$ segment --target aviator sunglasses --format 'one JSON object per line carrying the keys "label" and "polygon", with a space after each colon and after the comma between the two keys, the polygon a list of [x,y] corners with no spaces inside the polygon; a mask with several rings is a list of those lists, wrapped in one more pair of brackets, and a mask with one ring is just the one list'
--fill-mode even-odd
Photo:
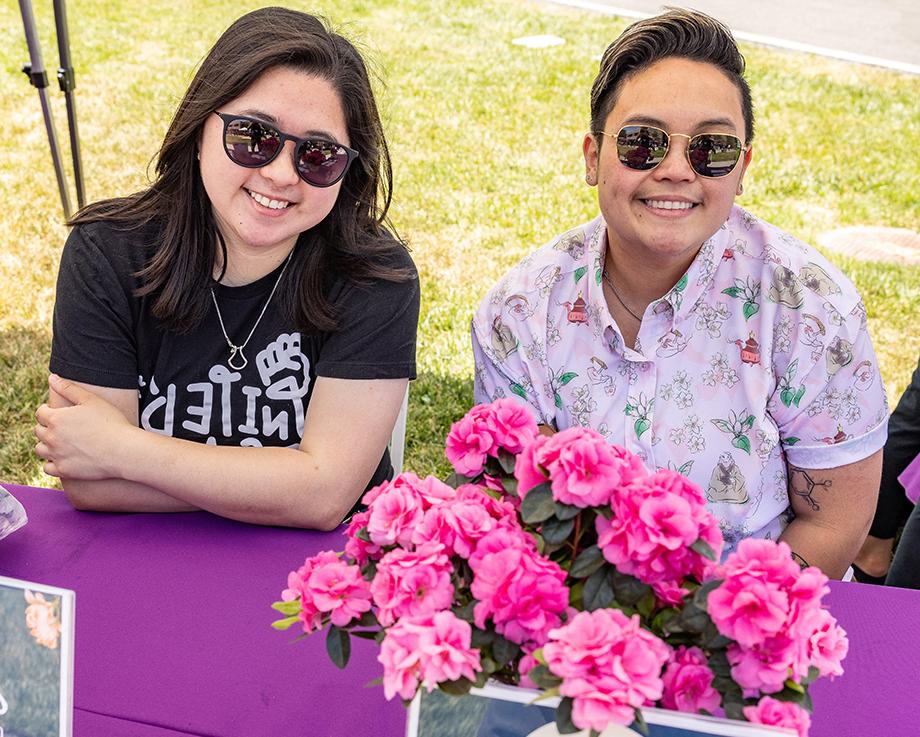
{"label": "aviator sunglasses", "polygon": [[[663,161],[668,152],[671,137],[683,137],[688,139],[686,155],[691,168],[701,177],[714,178],[726,176],[733,171],[745,147],[738,137],[728,134],[705,133],[692,136],[674,133],[670,134],[657,127],[642,125],[626,125],[615,136],[619,161],[628,168],[640,171],[652,170]],[[603,135],[614,137],[610,132],[598,131]]]}
{"label": "aviator sunglasses", "polygon": [[223,138],[225,152],[231,161],[246,168],[260,168],[272,162],[283,149],[287,140],[294,142],[294,166],[300,178],[314,187],[330,187],[344,176],[353,160],[359,155],[357,151],[344,145],[318,137],[299,138],[282,132],[265,122],[249,117],[216,112],[224,123]]}

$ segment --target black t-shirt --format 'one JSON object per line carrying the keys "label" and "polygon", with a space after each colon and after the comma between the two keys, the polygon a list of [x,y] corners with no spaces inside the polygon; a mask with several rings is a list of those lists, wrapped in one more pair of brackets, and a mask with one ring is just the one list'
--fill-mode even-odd
{"label": "black t-shirt", "polygon": [[[277,291],[260,321],[259,316],[283,267],[254,282],[240,287],[214,286],[214,292],[229,340],[240,345],[259,321],[244,350],[248,364],[238,371],[229,365],[230,351],[213,307],[199,325],[184,335],[166,330],[152,314],[153,296],[134,296],[140,283],[136,275],[154,249],[158,233],[154,226],[124,230],[105,222],[75,226],[63,250],[57,285],[50,370],[69,379],[93,385],[139,390],[139,425],[149,431],[209,444],[248,446],[298,446],[302,436],[304,419],[317,376],[348,379],[415,378],[415,345],[419,305],[418,277],[399,282],[378,280],[366,287],[337,277],[326,295],[336,311],[338,331],[303,336],[282,315]],[[381,483],[393,473],[386,451],[368,487]],[[405,250],[399,247],[387,263],[414,271],[412,260]]]}

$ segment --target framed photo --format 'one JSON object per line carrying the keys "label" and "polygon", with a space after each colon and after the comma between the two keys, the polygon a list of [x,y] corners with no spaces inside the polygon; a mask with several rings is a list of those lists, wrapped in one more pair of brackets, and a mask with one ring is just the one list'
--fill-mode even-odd
{"label": "framed photo", "polygon": [[[407,737],[544,737],[557,734],[554,729],[554,710],[559,698],[550,698],[533,703],[540,695],[539,691],[490,683],[481,689],[473,688],[469,696],[453,697],[436,690],[430,693],[420,692],[411,703],[407,723]],[[653,708],[643,708],[642,713],[649,728],[649,737],[794,737],[795,733],[789,730],[738,721]],[[619,729],[609,729],[617,737],[640,736],[640,732],[626,728]],[[609,736],[606,729],[600,737]]]}
{"label": "framed photo", "polygon": [[73,696],[75,595],[72,591],[0,576],[0,737],[72,737]]}

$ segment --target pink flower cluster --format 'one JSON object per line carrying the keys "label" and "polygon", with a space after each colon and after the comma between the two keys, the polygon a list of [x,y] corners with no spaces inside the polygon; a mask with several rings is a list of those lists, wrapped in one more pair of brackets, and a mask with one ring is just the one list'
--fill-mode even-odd
{"label": "pink flower cluster", "polygon": [[626,725],[632,722],[637,708],[660,699],[664,688],[660,670],[669,657],[670,649],[662,640],[641,627],[638,614],[628,618],[617,609],[600,609],[595,611],[578,613],[564,626],[549,632],[549,641],[543,648],[543,656],[550,671],[563,680],[559,688],[561,695],[573,698],[572,720],[578,728],[602,731],[612,722]]}
{"label": "pink flower cluster", "polygon": [[572,427],[550,436],[539,436],[522,450],[516,461],[514,473],[518,483],[518,493],[522,498],[536,486],[547,481],[551,483],[553,498],[558,502],[583,508],[607,505],[615,489],[644,477],[647,471],[639,458],[621,447],[609,444],[598,432],[587,428]]}
{"label": "pink flower cluster", "polygon": [[662,707],[686,712],[697,713],[703,710],[712,713],[721,705],[721,695],[712,686],[714,675],[708,666],[705,654],[697,647],[688,648],[681,646],[673,654],[663,676],[663,694],[661,702]]}
{"label": "pink flower cluster", "polygon": [[532,539],[519,529],[500,527],[483,538],[468,561],[474,574],[470,590],[477,601],[474,610],[474,620],[477,627],[485,628],[487,618],[492,620],[498,633],[513,642],[527,646],[542,645],[546,640],[550,630],[559,625],[568,605],[569,591],[565,584],[566,573],[558,564],[538,554]]}
{"label": "pink flower cluster", "polygon": [[612,520],[600,515],[596,520],[598,542],[605,559],[622,572],[633,575],[643,582],[651,585],[659,599],[674,605],[688,592],[679,585],[689,574],[701,581],[711,568],[711,561],[690,547],[700,539],[712,549],[717,560],[724,541],[716,520],[707,510],[705,497],[697,486],[675,471],[663,470],[620,488],[611,496],[610,505],[613,515]]}
{"label": "pink flower cluster", "polygon": [[802,707],[790,702],[782,702],[767,696],[761,699],[756,705],[743,707],[742,712],[749,722],[786,728],[796,730],[798,737],[807,737],[810,726],[810,715]]}
{"label": "pink flower cluster", "polygon": [[33,592],[27,589],[24,593],[27,604],[25,611],[25,623],[36,643],[52,650],[57,648],[61,632],[61,623],[55,609],[55,605],[53,601],[45,599],[44,595],[39,592]]}
{"label": "pink flower cluster", "polygon": [[439,682],[453,681],[463,677],[471,680],[475,679],[475,673],[481,670],[479,651],[471,647],[471,627],[468,623],[458,618],[450,611],[443,611],[424,617],[408,617],[401,619],[387,630],[377,659],[384,667],[383,685],[386,698],[391,699],[397,694],[406,701],[414,696],[420,683],[430,692]]}
{"label": "pink flower cluster", "polygon": [[724,582],[708,596],[708,611],[713,622],[721,633],[735,641],[728,649],[732,678],[744,688],[773,693],[780,691],[787,678],[802,680],[813,665],[823,675],[835,676],[843,673],[841,663],[848,649],[846,634],[829,612],[821,607],[821,599],[829,590],[826,576],[813,566],[801,571],[791,558],[789,545],[766,540],[748,539],[742,541],[715,574]]}
{"label": "pink flower cluster", "polygon": [[324,615],[329,614],[331,623],[340,627],[347,625],[371,609],[371,594],[369,584],[364,580],[358,567],[349,564],[332,551],[325,551],[305,560],[303,566],[288,575],[288,588],[282,592],[282,601],[301,600],[301,611],[299,617],[306,633],[322,628]]}
{"label": "pink flower cluster", "polygon": [[446,440],[446,456],[458,473],[470,477],[476,476],[483,471],[488,456],[497,457],[500,448],[517,455],[538,433],[537,425],[530,408],[511,398],[495,400],[492,404],[475,406],[460,420],[452,424]]}

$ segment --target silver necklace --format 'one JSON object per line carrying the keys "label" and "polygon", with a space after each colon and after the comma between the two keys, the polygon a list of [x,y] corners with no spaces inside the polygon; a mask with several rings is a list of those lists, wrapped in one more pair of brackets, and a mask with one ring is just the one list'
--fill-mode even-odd
{"label": "silver necklace", "polygon": [[[253,335],[276,291],[293,253],[293,249],[288,255],[271,291],[258,317],[244,342],[240,345],[235,345],[228,336],[216,298],[213,287],[209,288],[223,335],[230,350],[228,365],[233,369],[239,371],[248,366],[248,360],[244,354],[244,350]],[[239,360],[239,365],[234,364],[234,360]]]}
{"label": "silver necklace", "polygon": [[639,322],[642,323],[642,317],[634,312],[625,302],[618,292],[608,274],[606,267],[602,273],[604,279],[610,288],[616,298],[626,311],[635,319]]}

